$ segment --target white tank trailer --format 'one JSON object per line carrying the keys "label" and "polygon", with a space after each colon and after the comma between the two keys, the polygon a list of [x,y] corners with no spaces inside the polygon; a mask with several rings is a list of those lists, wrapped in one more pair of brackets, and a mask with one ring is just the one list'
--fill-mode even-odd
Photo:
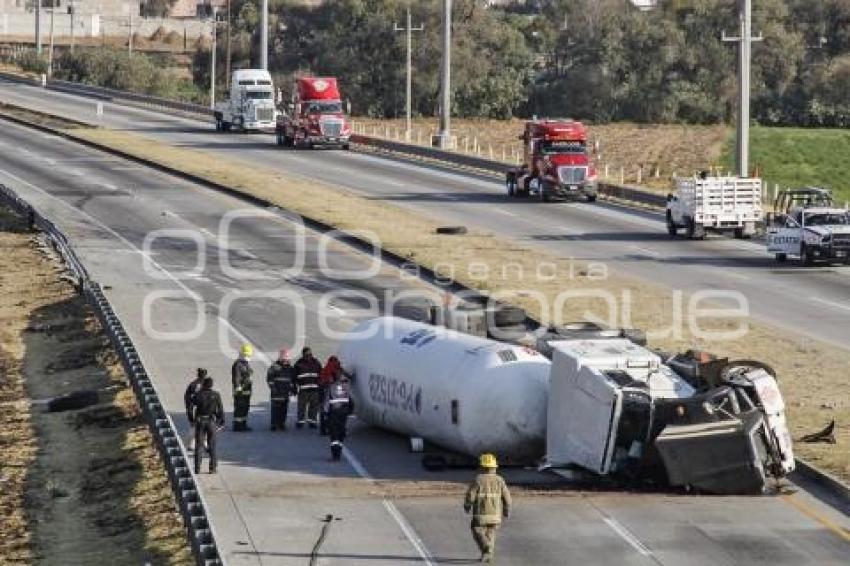
{"label": "white tank trailer", "polygon": [[554,363],[534,349],[495,341],[401,318],[381,317],[360,324],[340,343],[339,356],[345,368],[354,373],[353,390],[358,416],[367,423],[411,437],[422,438],[435,445],[470,457],[491,451],[504,460],[540,464],[547,467],[581,469],[599,476],[639,477],[714,493],[757,493],[765,490],[769,479],[782,477],[794,469],[793,451],[784,416],[784,404],[771,369],[755,362],[705,361],[686,354],[663,360],[658,354],[621,337],[551,341]]}
{"label": "white tank trailer", "polygon": [[532,461],[539,458],[545,451],[546,410],[550,362],[536,350],[494,341],[400,318],[382,317],[359,324],[340,345],[339,356],[344,367],[355,374],[353,393],[358,417],[373,425],[412,437],[420,437],[444,448],[469,456],[491,451],[504,459]]}

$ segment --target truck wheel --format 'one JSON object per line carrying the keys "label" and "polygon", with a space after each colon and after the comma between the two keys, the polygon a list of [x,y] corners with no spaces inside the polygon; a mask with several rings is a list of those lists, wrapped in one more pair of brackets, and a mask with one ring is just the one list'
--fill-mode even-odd
{"label": "truck wheel", "polygon": [[507,195],[510,197],[517,197],[517,187],[516,182],[514,177],[508,176],[506,180]]}
{"label": "truck wheel", "polygon": [[775,256],[776,261],[780,263],[783,263],[787,261],[787,255],[784,253],[776,253]]}
{"label": "truck wheel", "polygon": [[350,150],[350,144],[348,143],[346,143],[342,145],[342,149],[347,151]]}
{"label": "truck wheel", "polygon": [[676,237],[678,233],[678,229],[677,225],[672,221],[672,216],[668,210],[666,217],[666,224],[669,237]]}
{"label": "truck wheel", "polygon": [[597,195],[593,194],[594,195],[588,195],[586,196],[586,200],[588,203],[592,203],[596,202],[597,198]]}
{"label": "truck wheel", "polygon": [[216,118],[215,125],[215,130],[219,132],[221,132],[223,130],[223,126],[222,122],[220,118]]}
{"label": "truck wheel", "polygon": [[809,249],[806,244],[802,244],[801,247],[800,255],[803,265],[808,266],[812,266],[814,263],[814,259]]}
{"label": "truck wheel", "polygon": [[686,218],[686,222],[687,238],[694,240],[701,240],[705,238],[705,230],[701,227],[697,226],[695,222],[691,217]]}
{"label": "truck wheel", "polygon": [[222,131],[226,132],[230,132],[232,127],[231,123],[227,122],[222,122]]}
{"label": "truck wheel", "polygon": [[276,137],[277,145],[279,146],[283,146],[285,145],[285,141],[283,135],[279,132],[276,133]]}
{"label": "truck wheel", "polygon": [[744,239],[745,237],[744,228],[736,228],[734,231],[734,238],[737,239]]}
{"label": "truck wheel", "polygon": [[541,182],[539,188],[539,197],[541,202],[546,203],[550,201],[550,197],[546,189],[545,185]]}

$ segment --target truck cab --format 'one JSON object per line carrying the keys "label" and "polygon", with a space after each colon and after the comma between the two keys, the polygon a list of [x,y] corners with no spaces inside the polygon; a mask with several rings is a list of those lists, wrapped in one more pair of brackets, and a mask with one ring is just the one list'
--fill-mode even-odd
{"label": "truck cab", "polygon": [[812,207],[799,206],[791,209],[786,213],[778,213],[773,216],[771,224],[768,228],[766,242],[768,251],[774,253],[777,262],[785,262],[789,256],[798,256],[804,265],[812,265],[816,262],[845,263],[850,259],[850,211],[840,208],[816,206]]}
{"label": "truck cab", "polygon": [[589,202],[595,202],[598,190],[597,172],[587,152],[587,128],[580,122],[565,120],[546,120],[533,120],[526,123],[524,131],[520,138],[523,142],[523,164],[508,171],[506,177],[507,196],[536,196],[545,203],[555,198],[583,198]]}
{"label": "truck cab", "polygon": [[287,112],[279,116],[275,128],[278,146],[293,147],[304,146],[312,148],[322,146],[332,146],[350,149],[351,126],[346,115],[346,108],[341,99],[336,77],[302,77],[297,80],[296,88]]}
{"label": "truck cab", "polygon": [[274,87],[269,72],[261,69],[241,69],[233,72],[231,78],[229,99],[216,105],[214,112],[217,131],[228,131],[235,129],[242,131],[252,131],[269,130],[275,127],[277,113],[276,108]]}

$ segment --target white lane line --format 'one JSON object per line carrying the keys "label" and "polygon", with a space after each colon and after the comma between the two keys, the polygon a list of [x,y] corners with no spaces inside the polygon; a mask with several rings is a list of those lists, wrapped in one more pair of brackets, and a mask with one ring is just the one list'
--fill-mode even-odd
{"label": "white lane line", "polygon": [[649,557],[653,556],[653,552],[638,539],[627,528],[614,518],[608,517],[603,517],[604,522],[640,554]]}
{"label": "white lane line", "polygon": [[730,270],[726,270],[722,272],[723,277],[724,276],[747,281],[751,280],[751,277],[748,276],[736,271]]}
{"label": "white lane line", "polygon": [[843,310],[850,311],[850,304],[842,303],[837,302],[817,297],[810,297],[809,301],[820,303],[831,307],[836,308]]}
{"label": "white lane line", "polygon": [[512,212],[505,210],[497,208],[491,208],[490,210],[493,212],[500,214],[514,217],[516,214]]}
{"label": "white lane line", "polygon": [[[384,499],[384,507],[393,518],[408,540],[418,553],[426,565],[435,566],[433,558],[413,528],[392,502]],[[87,213],[62,200],[43,189],[7,171],[0,169],[0,173],[27,185],[64,206],[88,218],[94,223],[115,237],[129,248],[141,253],[141,250],[115,231]],[[200,301],[201,297],[149,256],[148,261],[185,291],[190,296]],[[374,481],[363,466],[349,450],[345,447],[344,452],[346,459],[360,476],[365,479]],[[253,540],[244,518],[233,497],[231,490],[225,485],[235,510],[239,514],[254,551],[257,552],[257,547]],[[220,321],[240,339],[246,343],[252,342],[227,320],[217,315]],[[262,359],[268,365],[271,359],[258,349],[256,353],[258,358]]]}
{"label": "white lane line", "polygon": [[661,257],[662,254],[654,250],[639,246],[633,245],[629,247],[635,250],[649,255],[655,257]]}
{"label": "white lane line", "polygon": [[[394,503],[386,498],[383,498],[382,503],[384,507],[393,519],[407,539],[417,552],[425,564],[429,566],[435,566],[434,558],[418,534]],[[360,477],[374,483],[374,479],[368,471],[359,460],[345,445],[343,448],[343,455],[351,466]]]}

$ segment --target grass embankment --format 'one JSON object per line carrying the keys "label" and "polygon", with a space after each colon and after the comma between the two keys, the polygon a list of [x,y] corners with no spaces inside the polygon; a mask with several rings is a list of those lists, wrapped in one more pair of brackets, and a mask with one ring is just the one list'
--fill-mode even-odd
{"label": "grass embankment", "polygon": [[[91,309],[69,284],[60,279],[62,269],[55,259],[46,257],[37,237],[26,230],[23,220],[0,208],[0,353],[0,564],[193,564],[182,521],[173,498],[164,467],[120,365]],[[97,390],[99,402],[84,409],[47,413],[44,400],[76,390]]]}
{"label": "grass embankment", "polygon": [[[513,293],[512,301],[526,308],[531,315],[542,318],[544,308],[532,296],[538,292],[550,306],[563,291],[603,291],[621,300],[618,323],[657,332],[671,325],[677,301],[671,290],[610,272],[603,278],[592,277],[601,269],[584,260],[559,257],[516,242],[503,240],[475,230],[462,237],[435,235],[439,222],[386,203],[365,198],[339,188],[257,167],[195,150],[170,146],[133,134],[99,129],[77,129],[69,134],[172,167],[262,198],[304,216],[317,219],[346,231],[367,230],[377,235],[385,249],[446,274],[466,285],[492,294]],[[784,331],[750,322],[748,335],[735,341],[703,340],[695,337],[685,323],[680,334],[652,339],[652,345],[672,350],[696,347],[738,359],[760,359],[776,366],[788,404],[788,413],[795,438],[822,426],[835,418],[840,446],[798,444],[799,455],[850,480],[850,453],[841,447],[850,442],[850,383],[846,378],[850,351],[800,338]],[[608,306],[601,299],[573,298],[562,307],[562,320],[581,320],[593,315],[607,320]],[[714,321],[713,329],[736,327],[738,321]],[[621,304],[625,295],[630,296],[628,314]],[[554,266],[538,277],[540,265]]]}
{"label": "grass embankment", "polygon": [[[768,182],[771,188],[776,184],[783,188],[796,188],[806,186],[821,186],[831,188],[838,203],[843,206],[850,198],[850,129],[835,129],[764,127],[754,127],[751,131],[751,167],[757,167],[761,176]],[[735,141],[733,133],[727,145],[725,161],[730,164],[734,162]]]}

